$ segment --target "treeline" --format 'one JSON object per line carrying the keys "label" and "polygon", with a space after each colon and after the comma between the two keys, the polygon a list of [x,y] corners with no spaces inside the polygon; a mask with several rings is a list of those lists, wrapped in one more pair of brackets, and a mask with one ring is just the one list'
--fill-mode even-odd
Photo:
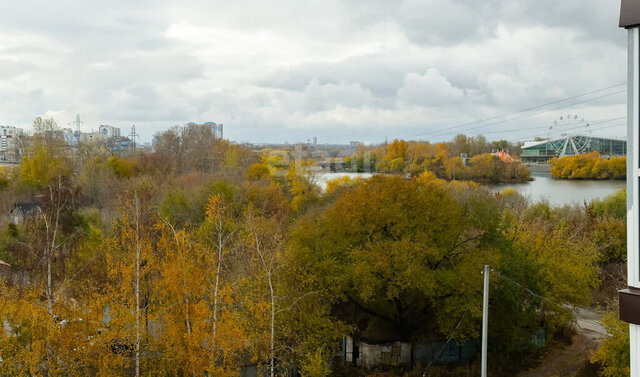
{"label": "treeline", "polygon": [[[574,319],[568,305],[589,303],[589,290],[597,284],[597,264],[622,258],[624,228],[617,217],[618,205],[553,208],[547,203],[529,203],[514,191],[495,194],[477,184],[443,180],[427,170],[409,176],[383,175],[364,180],[337,180],[323,194],[304,165],[283,166],[282,161],[221,140],[201,141],[206,131],[173,129],[156,135],[157,154],[114,157],[108,150],[87,147],[82,153],[71,153],[52,132],[36,132],[28,154],[17,169],[5,171],[0,204],[5,214],[0,232],[0,259],[12,266],[0,266],[1,288],[0,375],[196,375],[237,376],[244,365],[256,365],[265,375],[284,375],[297,368],[304,376],[357,375],[363,372],[348,365],[330,363],[346,336],[368,343],[399,341],[415,344],[447,340],[479,342],[482,307],[482,266],[492,265],[490,319],[490,345],[492,374],[509,376],[531,364],[540,351],[532,339],[543,328],[548,340],[566,333]],[[424,369],[414,364],[408,371],[420,376]],[[468,374],[477,364],[457,367]]]}
{"label": "treeline", "polygon": [[604,158],[599,156],[599,152],[595,151],[590,153],[551,159],[549,162],[551,168],[550,173],[552,177],[562,179],[626,179],[626,156]]}
{"label": "treeline", "polygon": [[[439,178],[450,180],[470,180],[487,183],[516,182],[528,181],[532,178],[527,167],[514,158],[504,159],[489,152],[496,151],[519,150],[519,146],[503,141],[488,143],[483,136],[473,137],[468,137],[464,135],[457,135],[452,142],[432,144],[428,142],[406,141],[397,139],[388,144],[370,148],[360,146],[355,155],[344,158],[348,170],[363,172],[368,171],[397,174],[401,173],[415,176],[425,172],[431,172]],[[462,156],[468,156],[465,161]]]}

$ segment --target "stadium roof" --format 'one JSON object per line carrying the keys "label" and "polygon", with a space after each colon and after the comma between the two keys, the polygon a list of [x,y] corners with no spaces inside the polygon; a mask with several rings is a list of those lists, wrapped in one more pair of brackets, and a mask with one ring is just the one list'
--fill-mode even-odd
{"label": "stadium roof", "polygon": [[[523,148],[528,148],[543,144],[549,142],[565,139],[566,137],[562,137],[560,138],[556,138],[537,141],[526,141],[522,147]],[[626,139],[620,138],[603,137],[577,134],[578,135],[567,135],[567,137],[582,137],[594,139],[620,141],[626,142]]]}

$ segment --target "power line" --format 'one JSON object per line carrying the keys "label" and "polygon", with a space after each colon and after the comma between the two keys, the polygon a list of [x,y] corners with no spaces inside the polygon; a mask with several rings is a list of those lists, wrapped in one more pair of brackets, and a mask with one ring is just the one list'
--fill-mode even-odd
{"label": "power line", "polygon": [[[619,83],[611,86],[584,93],[574,96],[531,107],[523,109],[509,113],[470,122],[451,127],[446,128],[439,131],[442,131],[454,129],[477,123],[482,123],[491,120],[502,118],[513,115],[533,110],[558,103],[567,101],[610,89],[627,84],[625,83]],[[434,133],[432,132],[428,132],[426,133],[414,135],[415,136],[419,136]]]}
{"label": "power line", "polygon": [[[422,377],[425,377],[428,370],[435,360],[439,359],[439,358],[446,347],[451,340],[453,339],[454,335],[451,335],[447,340],[443,346],[433,358],[425,368],[423,372]],[[453,333],[455,334],[455,333],[462,323],[471,305],[471,301],[467,306],[460,320],[454,329]]]}
{"label": "power line", "polygon": [[[553,301],[541,295],[537,294],[530,289],[522,285],[514,280],[499,272],[495,271],[500,277],[516,285],[528,293],[533,296],[541,299],[564,310],[569,310],[573,312],[573,308],[572,308],[567,305],[560,304]],[[603,325],[599,321],[595,321],[586,319],[584,319],[583,322],[599,325]],[[612,330],[622,335],[626,335],[626,334],[616,329],[612,328],[606,330]],[[576,322],[576,326],[581,327]]]}
{"label": "power line", "polygon": [[[540,129],[540,127],[536,127],[526,126],[528,127],[520,128],[514,128],[507,130],[499,130],[484,132],[483,135],[499,133],[510,133],[522,131],[533,130]],[[617,120],[626,119],[626,115],[622,117],[605,119],[604,119],[586,123],[586,125],[590,125],[589,126],[593,125],[606,123]],[[583,125],[579,127],[585,127],[585,125]]]}
{"label": "power line", "polygon": [[[496,122],[485,124],[473,127],[466,129],[465,131],[473,130],[486,127],[504,123],[528,117],[545,113],[550,111],[557,110],[567,107],[596,100],[607,97],[626,92],[626,90],[622,90],[611,93],[568,104],[564,104],[560,106],[548,109],[522,115],[517,117],[506,119],[501,120]],[[457,131],[452,132],[448,132],[432,135],[435,136],[442,136],[456,133]]]}
{"label": "power line", "polygon": [[[626,126],[623,124],[616,124],[614,125],[610,125],[591,129],[588,131],[594,131],[612,128]],[[539,135],[532,135],[530,136],[522,137],[514,139],[513,141],[524,141],[535,137]],[[579,126],[581,127],[576,127],[565,129],[567,130],[571,130],[581,128],[583,128],[583,126]]]}
{"label": "power line", "polygon": [[[441,130],[435,131],[436,132],[441,131],[445,131],[459,128],[478,123],[481,123],[502,118],[513,115],[537,109],[547,106],[575,99],[596,93],[608,90],[619,86],[626,85],[626,82],[622,82],[608,87],[598,89],[562,99],[553,101],[547,103],[526,108],[512,112],[483,119],[465,123],[450,127],[445,128]],[[433,132],[425,132],[427,133],[416,134],[410,137],[414,137],[432,134]]]}
{"label": "power line", "polygon": [[[568,310],[573,312],[573,308],[567,305],[557,303],[544,296],[538,294],[502,273],[492,269],[496,273],[503,279],[508,281],[522,289],[529,294],[558,307],[563,310]],[[431,365],[440,357],[442,353],[449,343],[455,336],[451,335],[425,368],[421,377],[426,377],[426,374]],[[467,306],[460,320],[455,327],[453,333],[460,327],[471,305],[471,301]],[[581,321],[602,327],[602,323],[598,321],[586,319],[581,319]],[[607,331],[611,330],[625,336],[626,334],[614,328],[607,328]],[[581,327],[576,320],[576,325],[581,328]]]}
{"label": "power line", "polygon": [[623,117],[605,119],[603,120],[599,120],[587,123],[590,125],[605,123],[609,122],[610,121],[625,119],[628,118],[625,116],[621,116]]}

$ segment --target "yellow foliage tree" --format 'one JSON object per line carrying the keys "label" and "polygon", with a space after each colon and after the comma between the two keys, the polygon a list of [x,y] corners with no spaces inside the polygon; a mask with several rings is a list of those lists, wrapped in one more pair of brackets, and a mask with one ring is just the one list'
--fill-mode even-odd
{"label": "yellow foliage tree", "polygon": [[20,182],[26,185],[40,189],[46,186],[53,178],[61,176],[70,176],[72,171],[71,167],[66,158],[59,156],[54,156],[45,145],[34,153],[30,158],[25,156],[20,165],[20,169],[19,178]]}
{"label": "yellow foliage tree", "polygon": [[558,158],[554,158],[549,161],[550,169],[550,173],[552,177],[562,179],[624,179],[626,176],[626,157],[624,156],[606,158],[602,158],[597,151],[586,154],[580,154]]}
{"label": "yellow foliage tree", "polygon": [[296,167],[294,163],[290,165],[286,175],[287,186],[292,197],[291,202],[291,206],[294,211],[298,211],[302,209],[306,203],[315,201],[319,198],[320,188],[315,183],[315,177],[309,168],[311,163],[305,161],[300,167]]}
{"label": "yellow foliage tree", "polygon": [[104,294],[100,296],[100,304],[106,314],[103,319],[105,329],[97,339],[112,350],[100,356],[102,366],[115,374],[134,369],[137,375],[150,365],[140,365],[140,352],[149,348],[148,341],[152,325],[142,318],[143,314],[147,320],[153,308],[152,303],[152,285],[157,263],[149,230],[142,227],[138,218],[131,224],[128,214],[124,216],[113,225],[112,236],[106,239],[104,244],[108,282]]}

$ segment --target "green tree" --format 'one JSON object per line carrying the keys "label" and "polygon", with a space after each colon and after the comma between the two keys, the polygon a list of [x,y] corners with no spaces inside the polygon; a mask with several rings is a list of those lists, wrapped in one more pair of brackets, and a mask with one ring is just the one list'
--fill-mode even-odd
{"label": "green tree", "polygon": [[68,177],[72,174],[72,169],[67,159],[63,156],[55,156],[47,147],[43,146],[37,150],[31,157],[24,157],[20,165],[19,182],[25,185],[39,189],[43,188],[56,178],[61,177]]}
{"label": "green tree", "polygon": [[[438,319],[446,322],[445,317],[456,317],[453,302],[468,302],[472,296],[466,296],[470,292],[443,292],[443,280],[449,278],[448,268],[467,255],[479,235],[467,234],[463,228],[464,211],[446,192],[442,182],[432,179],[425,181],[414,179],[375,177],[345,193],[318,219],[307,219],[301,222],[292,236],[292,249],[296,258],[303,259],[296,266],[311,269],[298,274],[314,276],[309,289],[322,292],[335,303],[342,301],[347,309],[359,314],[367,324],[362,330],[364,335],[381,340],[380,328],[390,328],[396,336],[405,337],[414,332],[424,334],[425,326],[433,331]],[[435,304],[452,308],[452,312],[439,311],[435,314],[433,310]]]}

